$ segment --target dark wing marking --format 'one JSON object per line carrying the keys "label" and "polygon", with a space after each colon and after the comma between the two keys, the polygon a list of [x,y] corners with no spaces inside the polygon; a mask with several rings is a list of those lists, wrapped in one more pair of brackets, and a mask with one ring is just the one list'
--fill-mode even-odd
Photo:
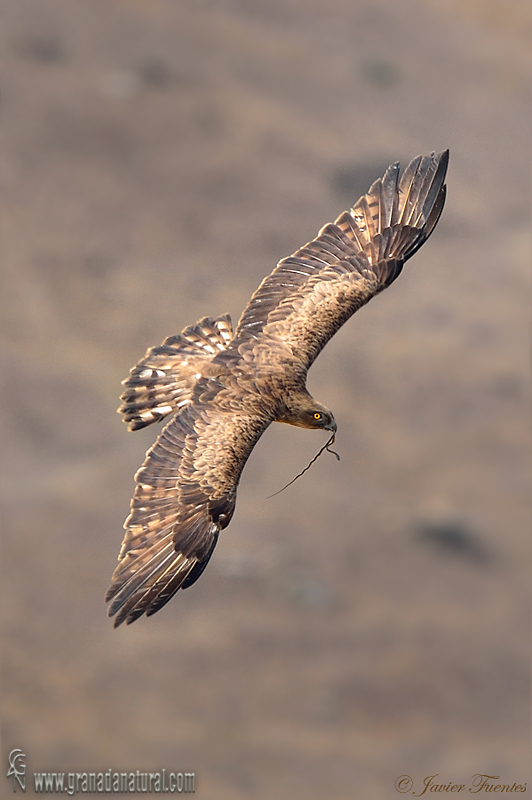
{"label": "dark wing marking", "polygon": [[382,178],[374,182],[369,191],[351,210],[343,213],[336,221],[323,227],[317,237],[291,256],[282,260],[256,291],[241,318],[227,354],[257,349],[257,341],[281,341],[308,368],[330,338],[352,314],[378,292],[387,287],[400,273],[404,262],[418,250],[434,229],[443,208],[446,190],[444,182],[448,161],[448,150],[437,155],[419,156],[410,163],[399,181],[399,164],[392,164]]}
{"label": "dark wing marking", "polygon": [[145,612],[149,616],[165,605],[179,589],[188,587],[201,575],[215,547],[219,532],[228,525],[235,507],[237,486],[244,465],[255,444],[271,420],[227,411],[228,404],[223,402],[227,392],[215,380],[204,379],[198,383],[193,402],[164,428],[155,444],[148,452],[144,463],[135,476],[136,488],[131,505],[131,513],[124,525],[126,532],[106,601],[111,601],[109,616],[116,616],[115,627],[125,621],[131,623]]}
{"label": "dark wing marking", "polygon": [[229,315],[224,315],[216,319],[205,318],[183,330],[181,334],[167,338],[162,344],[148,350],[145,357],[131,370],[130,377],[123,381],[125,389],[121,396],[122,405],[118,409],[131,431],[142,428],[188,405],[195,385],[204,363],[226,348],[232,337],[232,325]]}

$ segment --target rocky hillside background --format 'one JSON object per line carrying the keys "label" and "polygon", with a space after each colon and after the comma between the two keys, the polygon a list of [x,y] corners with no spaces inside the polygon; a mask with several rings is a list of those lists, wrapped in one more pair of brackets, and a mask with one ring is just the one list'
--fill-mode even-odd
{"label": "rocky hillside background", "polygon": [[[394,798],[396,776],[409,774],[419,792],[424,777],[438,773],[442,782],[468,783],[475,772],[496,775],[507,783],[527,781],[529,746],[529,516],[530,102],[532,11],[525,0],[270,0],[0,0],[3,120],[1,128],[3,319],[2,761],[15,746],[27,753],[28,771],[194,770],[198,797],[216,800],[283,798]],[[451,148],[447,206],[436,232],[392,287],[357,314],[333,340],[310,373],[310,390],[337,416],[340,463],[325,453],[311,471],[281,495],[266,499],[303,468],[325,439],[317,434],[276,424],[265,434],[245,470],[235,516],[202,579],[153,618],[113,631],[102,600],[115,564],[136,470],[156,430],[128,434],[116,413],[121,380],[146,349],[201,317],[230,312],[235,322],[254,288],[274,266],[358,198],[391,161]]]}

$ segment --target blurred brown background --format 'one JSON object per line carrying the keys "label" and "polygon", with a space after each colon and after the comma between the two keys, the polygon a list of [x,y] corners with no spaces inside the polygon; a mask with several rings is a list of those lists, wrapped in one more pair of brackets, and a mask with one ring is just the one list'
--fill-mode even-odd
{"label": "blurred brown background", "polygon": [[[11,748],[22,747],[32,770],[191,770],[197,774],[197,796],[208,798],[394,798],[397,775],[465,782],[478,771],[522,784],[528,779],[529,707],[528,383],[530,124],[528,89],[532,49],[532,11],[528,0],[118,0],[1,0],[3,273],[3,603],[2,772]],[[299,247],[358,197],[391,161],[451,147],[448,205],[433,238],[407,266],[399,280],[342,328],[310,373],[309,389],[337,416],[340,463],[325,453],[311,471],[281,495],[266,500],[305,465],[325,438],[278,424],[266,433],[245,470],[235,516],[202,579],[153,618],[113,631],[103,600],[118,553],[136,471],[157,429],[129,434],[116,413],[121,380],[148,348],[203,316],[230,312],[235,322],[252,292],[279,259]]]}

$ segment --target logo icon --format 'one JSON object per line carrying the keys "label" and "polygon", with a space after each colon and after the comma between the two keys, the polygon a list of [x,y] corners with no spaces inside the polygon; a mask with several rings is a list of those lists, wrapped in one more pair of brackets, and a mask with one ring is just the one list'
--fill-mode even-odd
{"label": "logo icon", "polygon": [[26,790],[26,763],[23,759],[27,756],[18,748],[14,748],[9,754],[8,758],[9,764],[9,768],[7,773],[7,777],[13,776],[13,791],[16,792],[16,784],[18,782],[24,793]]}

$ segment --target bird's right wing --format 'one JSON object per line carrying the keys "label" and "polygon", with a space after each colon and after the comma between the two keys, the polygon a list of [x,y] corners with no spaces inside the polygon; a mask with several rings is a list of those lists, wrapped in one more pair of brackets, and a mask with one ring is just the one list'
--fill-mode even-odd
{"label": "bird's right wing", "polygon": [[178,590],[190,586],[201,575],[214,549],[220,530],[228,525],[235,507],[237,487],[242,470],[255,444],[270,422],[270,418],[248,415],[230,408],[238,403],[238,397],[227,397],[227,391],[214,380],[203,379],[196,388],[193,401],[163,429],[156,443],[148,452],[144,463],[135,476],[136,486],[129,516],[124,525],[126,532],[106,600],[111,602],[108,615],[116,616],[115,627],[125,621],[132,622],[144,613],[149,616],[165,605]]}

